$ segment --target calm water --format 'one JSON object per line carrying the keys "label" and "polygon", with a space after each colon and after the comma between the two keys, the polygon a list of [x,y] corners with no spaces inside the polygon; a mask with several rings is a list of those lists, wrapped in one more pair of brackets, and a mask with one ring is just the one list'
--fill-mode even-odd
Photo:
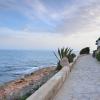
{"label": "calm water", "polygon": [[2,84],[6,82],[8,82],[12,80],[16,80],[15,79],[20,77],[25,74],[32,72],[32,71],[37,69],[43,67],[54,65],[55,65],[57,60],[56,59],[52,51],[26,51],[10,50],[0,50],[0,84]]}

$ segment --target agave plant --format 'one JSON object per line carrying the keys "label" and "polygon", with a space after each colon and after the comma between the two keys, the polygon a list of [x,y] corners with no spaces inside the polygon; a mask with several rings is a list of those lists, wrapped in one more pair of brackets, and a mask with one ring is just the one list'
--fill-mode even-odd
{"label": "agave plant", "polygon": [[57,55],[54,51],[54,54],[58,60],[57,67],[58,71],[59,70],[63,67],[60,65],[60,61],[65,57],[67,57],[69,62],[69,63],[73,62],[74,57],[76,57],[76,56],[73,52],[72,54],[73,49],[67,48],[63,48],[59,49],[58,47]]}

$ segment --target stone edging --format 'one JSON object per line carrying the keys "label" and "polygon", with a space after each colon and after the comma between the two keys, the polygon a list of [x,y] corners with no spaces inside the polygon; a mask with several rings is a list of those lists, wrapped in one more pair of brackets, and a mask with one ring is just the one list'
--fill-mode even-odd
{"label": "stone edging", "polygon": [[60,88],[63,84],[65,80],[68,76],[68,75],[70,72],[72,68],[76,61],[79,57],[78,57],[74,60],[75,61],[68,66],[65,66],[56,74],[42,86],[34,93],[29,97],[25,100],[52,100],[52,99],[56,94]]}

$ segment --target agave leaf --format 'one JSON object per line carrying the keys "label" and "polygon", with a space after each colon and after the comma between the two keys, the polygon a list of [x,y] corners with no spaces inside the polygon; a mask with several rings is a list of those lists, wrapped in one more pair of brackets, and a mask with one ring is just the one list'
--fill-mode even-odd
{"label": "agave leaf", "polygon": [[60,59],[62,59],[62,52],[60,48]]}
{"label": "agave leaf", "polygon": [[60,59],[54,51],[53,52],[54,54],[57,59],[60,60]]}
{"label": "agave leaf", "polygon": [[69,49],[68,51],[68,47],[67,49],[66,47],[65,52],[66,57],[67,57]]}
{"label": "agave leaf", "polygon": [[63,48],[63,57],[65,57],[65,48]]}
{"label": "agave leaf", "polygon": [[66,57],[66,48],[64,48],[63,58],[64,57]]}
{"label": "agave leaf", "polygon": [[64,57],[66,57],[66,49],[64,49]]}
{"label": "agave leaf", "polygon": [[70,48],[68,48],[68,53],[66,54],[69,54],[70,50]]}
{"label": "agave leaf", "polygon": [[74,49],[70,49],[70,54],[73,50]]}
{"label": "agave leaf", "polygon": [[68,48],[66,48],[65,51],[66,54],[68,52]]}
{"label": "agave leaf", "polygon": [[64,48],[62,48],[61,51],[61,60],[64,56]]}
{"label": "agave leaf", "polygon": [[71,54],[71,50],[70,49],[68,54],[70,55]]}
{"label": "agave leaf", "polygon": [[61,58],[61,53],[59,47],[58,49],[58,53],[60,60]]}

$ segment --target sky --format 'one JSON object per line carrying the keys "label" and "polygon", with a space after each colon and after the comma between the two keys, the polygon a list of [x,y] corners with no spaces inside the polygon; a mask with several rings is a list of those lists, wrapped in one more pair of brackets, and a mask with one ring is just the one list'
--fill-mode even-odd
{"label": "sky", "polygon": [[100,37],[100,0],[0,0],[0,49],[40,49],[44,50],[46,49],[50,50],[63,47],[70,47],[76,50],[80,50],[80,49],[88,46],[92,49],[96,49],[96,47],[95,42],[98,37]]}

